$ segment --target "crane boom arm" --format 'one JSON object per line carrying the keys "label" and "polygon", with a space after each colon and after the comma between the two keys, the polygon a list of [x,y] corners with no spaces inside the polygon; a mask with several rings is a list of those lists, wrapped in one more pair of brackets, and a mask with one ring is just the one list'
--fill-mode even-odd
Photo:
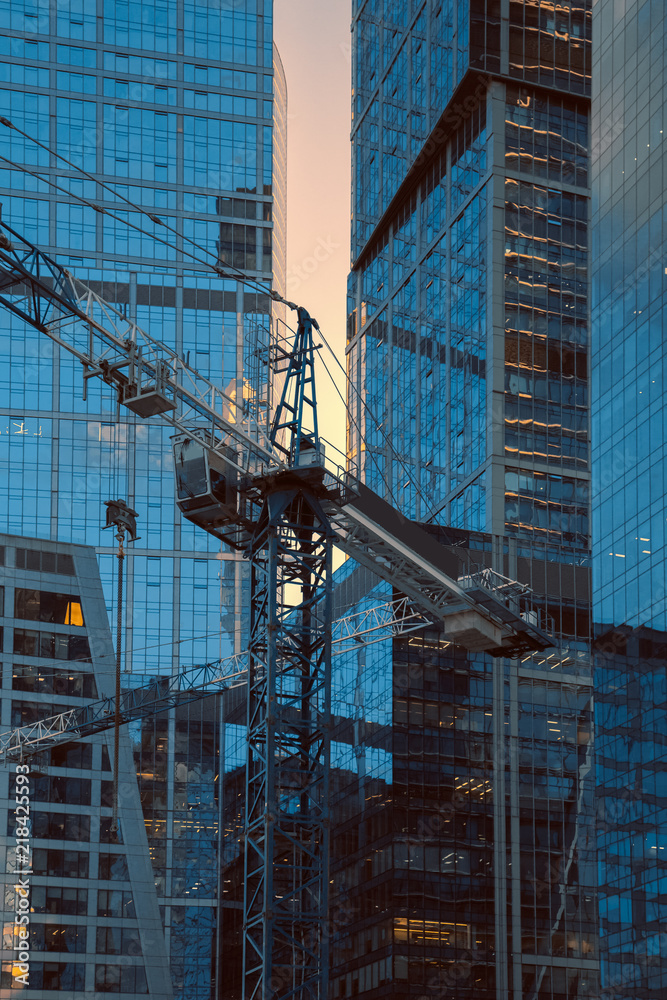
{"label": "crane boom arm", "polygon": [[[268,476],[279,476],[288,470],[284,452],[272,440],[270,434],[239,403],[194,370],[174,352],[155,339],[4,223],[0,223],[0,303],[75,356],[84,368],[84,379],[97,376],[117,390],[118,400],[142,417],[159,417],[245,475],[251,497],[253,481],[266,483]],[[339,469],[326,471],[324,482],[327,493],[324,504],[337,547],[413,600],[417,606],[444,622],[445,636],[471,650],[511,656],[552,646],[550,638],[538,627],[509,606],[503,595],[482,584],[470,589],[460,585],[446,548],[363,485]],[[244,513],[225,508],[225,518],[247,533],[249,521]],[[209,523],[205,529],[227,541],[229,536]]]}
{"label": "crane boom arm", "polygon": [[159,416],[190,437],[199,437],[207,447],[211,447],[211,435],[229,462],[229,442],[239,452],[238,467],[244,473],[255,471],[264,464],[282,465],[281,456],[269,441],[268,430],[243,409],[243,404],[206,379],[166,345],[155,339],[111,304],[4,223],[0,223],[0,304],[44,334],[75,357],[83,367],[85,380],[96,376],[117,390],[118,400],[142,417]]}
{"label": "crane boom arm", "polygon": [[[353,558],[405,594],[427,614],[442,622],[447,638],[473,651],[486,651],[494,655],[511,656],[552,646],[550,638],[534,623],[522,617],[517,606],[511,607],[505,598],[502,586],[495,587],[484,576],[480,582],[469,576],[460,581],[458,561],[451,551],[423,528],[410,521],[361,483],[355,483],[355,496],[345,505],[330,505],[328,511],[338,546]],[[529,588],[521,588],[527,596]]]}
{"label": "crane boom arm", "polygon": [[[122,724],[144,719],[173,707],[197,700],[217,690],[226,690],[233,686],[245,684],[247,675],[247,654],[240,654],[214,663],[195,667],[172,676],[155,677],[146,685],[126,690],[121,695],[119,709]],[[8,761],[24,759],[58,744],[91,736],[114,727],[115,697],[106,697],[26,726],[0,734],[0,760]]]}

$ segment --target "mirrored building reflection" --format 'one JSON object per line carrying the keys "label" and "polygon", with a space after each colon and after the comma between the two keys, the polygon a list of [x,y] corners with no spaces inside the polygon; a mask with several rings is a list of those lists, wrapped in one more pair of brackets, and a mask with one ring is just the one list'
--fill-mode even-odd
{"label": "mirrored building reflection", "polygon": [[656,1000],[667,992],[666,881],[667,761],[665,734],[667,723],[667,631],[665,535],[667,458],[664,419],[666,213],[664,190],[665,152],[665,12],[663,6],[639,2],[620,7],[604,0],[594,7],[592,299],[592,419],[593,615],[595,625],[596,729],[601,977],[603,995]]}
{"label": "mirrored building reflection", "polygon": [[[211,273],[205,263],[221,262],[281,288],[285,277],[285,81],[272,41],[272,0],[244,0],[238,3],[143,0],[94,6],[75,0],[57,4],[18,2],[0,4],[0,113],[43,146],[7,128],[0,181],[2,220],[32,241],[235,398],[262,413],[268,407],[267,349],[271,317],[268,297]],[[113,606],[113,543],[100,532],[102,501],[120,495],[139,513],[140,541],[127,556],[128,596],[134,612],[127,622],[126,658],[128,672],[167,673],[182,661],[203,662],[233,652],[243,623],[236,597],[240,586],[239,561],[208,536],[182,520],[175,510],[170,432],[157,418],[142,420],[122,406],[119,414],[110,388],[92,379],[84,401],[81,366],[5,310],[0,318],[3,410],[0,419],[0,463],[12,486],[2,501],[0,520],[9,532],[88,543],[98,548],[108,606]],[[138,212],[136,205],[156,215],[154,220]]]}
{"label": "mirrored building reflection", "polygon": [[[273,0],[145,0],[114,2],[0,0],[0,114],[43,145],[5,128],[0,175],[2,219],[73,272],[81,280],[260,417],[268,415],[271,388],[267,353],[273,317],[268,296],[210,272],[201,261],[237,268],[280,291],[285,282],[286,88],[283,69],[273,43]],[[116,559],[113,537],[101,532],[105,499],[122,497],[139,513],[139,540],[127,549],[124,661],[127,685],[195,663],[209,662],[244,648],[247,565],[181,517],[175,507],[170,431],[156,419],[141,420],[117,404],[108,387],[91,379],[84,399],[81,366],[5,310],[0,317],[0,473],[8,486],[0,499],[0,526],[12,534],[92,545],[98,554],[107,609],[115,616]],[[147,839],[163,932],[162,954],[170,964],[175,996],[189,1000],[210,1000],[221,968],[217,937],[219,801],[216,764],[220,735],[220,705],[213,699],[154,719],[131,732]],[[85,986],[104,992],[133,992],[111,980]],[[77,979],[60,984],[78,990]]]}
{"label": "mirrored building reflection", "polygon": [[[113,831],[113,731],[100,736],[56,745],[20,766],[3,764],[0,849],[3,890],[3,931],[0,979],[2,995],[41,998],[64,992],[74,995],[114,993],[132,997],[149,996],[170,1000],[174,996],[156,886],[130,739],[122,730],[119,757],[118,832]],[[93,548],[13,536],[0,535],[0,657],[2,661],[2,731],[30,724],[114,693],[115,658],[96,558]],[[19,894],[26,891],[29,961],[19,962],[19,926],[15,923]],[[28,780],[17,788],[18,773]]]}
{"label": "mirrored building reflection", "polygon": [[[343,669],[348,737],[340,751],[340,824],[334,829],[334,882],[345,916],[334,930],[333,996],[406,996],[569,1000],[597,995],[590,629],[588,415],[588,273],[591,29],[591,3],[375,2],[353,4],[353,134],[352,269],[348,285],[349,467],[411,518],[431,524],[460,555],[462,577],[487,569],[532,588],[533,600],[523,608],[552,633],[555,646],[545,654],[504,661],[455,649],[435,633],[369,648]],[[360,577],[344,593],[351,606],[363,599],[369,584]],[[352,734],[361,724],[362,705],[367,714],[363,741]]]}

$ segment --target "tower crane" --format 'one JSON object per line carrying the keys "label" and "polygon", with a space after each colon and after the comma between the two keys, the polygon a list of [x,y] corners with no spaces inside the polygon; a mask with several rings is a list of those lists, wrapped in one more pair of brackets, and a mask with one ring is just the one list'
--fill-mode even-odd
{"label": "tower crane", "polygon": [[11,228],[0,222],[0,303],[79,360],[85,381],[98,376],[115,390],[118,402],[143,418],[158,416],[175,428],[176,503],[187,519],[248,556],[251,567],[250,636],[247,669],[247,753],[244,846],[244,1000],[325,1000],[328,993],[328,795],[331,694],[332,550],[334,544],[405,596],[411,603],[440,624],[446,638],[471,650],[509,657],[551,646],[551,639],[533,622],[527,588],[507,602],[504,587],[470,573],[459,580],[457,559],[446,546],[327,459],[318,428],[314,365],[316,323],[304,308],[285,303],[297,312],[297,326],[279,403],[269,429],[167,347],[156,340]]}

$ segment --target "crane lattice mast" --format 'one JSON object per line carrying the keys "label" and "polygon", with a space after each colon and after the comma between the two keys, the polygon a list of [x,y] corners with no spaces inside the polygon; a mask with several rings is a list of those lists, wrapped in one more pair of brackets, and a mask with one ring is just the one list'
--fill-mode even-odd
{"label": "crane lattice mast", "polygon": [[247,726],[246,809],[244,873],[244,997],[248,1000],[268,1000],[273,996],[303,1000],[324,1000],[328,995],[328,866],[329,848],[328,787],[330,771],[332,532],[323,504],[328,492],[318,430],[314,369],[313,320],[303,308],[298,310],[298,326],[280,401],[272,424],[271,441],[285,457],[287,470],[267,473],[257,485],[262,495],[262,507],[249,548],[252,569],[250,653]]}

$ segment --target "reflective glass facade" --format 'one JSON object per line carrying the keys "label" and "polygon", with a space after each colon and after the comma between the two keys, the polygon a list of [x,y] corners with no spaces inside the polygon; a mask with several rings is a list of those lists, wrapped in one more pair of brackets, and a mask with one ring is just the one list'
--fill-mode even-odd
{"label": "reflective glass facade", "polygon": [[592,335],[593,608],[596,633],[596,727],[602,995],[643,1000],[662,997],[667,993],[667,949],[664,930],[667,913],[665,845],[667,806],[665,730],[667,725],[666,503],[667,456],[664,427],[664,389],[666,293],[665,128],[666,30],[664,5],[631,1],[621,6],[602,0],[594,9]]}
{"label": "reflective glass facade", "polygon": [[[3,767],[0,843],[3,890],[3,931],[0,988],[3,996],[20,995],[41,1000],[57,993],[102,995],[108,993],[168,1000],[173,996],[161,917],[129,737],[123,729],[120,743],[119,832],[111,831],[113,795],[113,734],[57,746],[31,759],[28,765]],[[31,723],[113,692],[115,659],[95,552],[92,548],[0,535],[0,605],[2,678],[2,730]],[[28,961],[20,962],[20,927],[28,930]],[[16,913],[29,919],[16,924]],[[20,898],[29,904],[23,912]]]}
{"label": "reflective glass facade", "polygon": [[219,857],[218,853],[219,809],[219,754],[222,700],[214,695],[147,720],[132,729],[134,756],[153,877],[161,914],[173,996],[185,1000],[207,1000],[218,995],[219,983],[224,976],[228,953],[220,951],[217,932],[219,908]]}
{"label": "reflective glass facade", "polygon": [[[74,0],[58,3],[13,1],[0,3],[0,114],[157,217],[226,262],[271,283],[274,268],[280,285],[285,269],[284,179],[286,90],[280,66],[275,108],[271,0],[193,3],[186,0],[140,0],[135,4]],[[128,599],[134,611],[127,628],[126,667],[133,672],[167,672],[180,662],[202,662],[233,652],[240,625],[238,563],[207,536],[181,520],[174,507],[169,432],[156,420],[142,421],[123,408],[118,422],[110,389],[90,381],[84,403],[79,363],[56,354],[50,342],[5,311],[0,319],[3,412],[0,418],[0,463],[10,486],[0,517],[7,531],[90,543],[99,549],[104,587],[112,604],[112,540],[100,532],[104,499],[121,495],[139,512],[140,540],[128,556]],[[270,309],[267,298],[193,267],[186,252],[202,253],[123,204],[115,219],[75,200],[67,191],[111,210],[119,207],[112,195],[13,131],[7,130],[2,155],[39,173],[39,179],[3,163],[0,178],[3,219],[72,270],[74,274],[186,357],[196,368],[235,396],[267,406],[267,370],[259,361],[269,335]],[[58,182],[58,192],[41,177]]]}
{"label": "reflective glass facade", "polygon": [[498,533],[584,550],[587,544],[587,403],[588,106],[585,102],[470,74],[469,94],[455,106],[460,122],[446,135],[441,124],[415,162],[420,174],[405,183],[403,201],[376,226],[351,275],[348,354],[350,419],[348,440],[350,466],[413,517]]}
{"label": "reflective glass facade", "polygon": [[[411,518],[439,525],[444,540],[462,550],[461,575],[483,565],[532,587],[538,618],[555,637],[552,650],[517,661],[493,660],[453,648],[436,635],[369,648],[341,670],[348,734],[361,724],[373,753],[362,766],[356,736],[341,751],[341,828],[334,833],[337,897],[349,911],[336,932],[334,995],[409,995],[563,1000],[597,995],[589,552],[588,301],[591,4],[460,2],[354,4],[353,216],[348,335],[349,408],[348,457],[350,468]],[[361,579],[346,595],[355,607],[368,585]]]}
{"label": "reflective glass facade", "polygon": [[[222,962],[229,960],[229,947],[221,955],[218,934],[219,855],[218,850],[221,699],[214,695],[121,730],[118,836],[111,833],[113,734],[56,747],[29,760],[30,831],[33,877],[30,881],[29,971],[27,997],[43,1000],[55,991],[84,992],[205,1000],[216,995]],[[0,651],[2,655],[2,731],[27,724],[113,693],[115,661],[95,552],[92,548],[0,535]],[[17,962],[11,963],[13,914],[16,907],[17,855],[13,792],[16,767],[5,768],[0,844],[5,900],[1,991],[23,989]]]}
{"label": "reflective glass facade", "polygon": [[[272,41],[272,0],[176,0],[0,2],[0,114],[71,161],[72,167],[8,129],[1,153],[17,166],[1,163],[0,186],[3,219],[145,328],[187,358],[192,365],[260,415],[268,412],[271,388],[267,370],[271,309],[268,297],[199,268],[187,255],[191,239],[221,261],[281,290],[285,279],[286,89],[283,70]],[[108,610],[115,616],[115,549],[110,532],[101,532],[105,499],[123,497],[139,514],[139,540],[129,547],[126,564],[125,664],[128,684],[193,663],[211,661],[244,648],[246,564],[184,520],[175,508],[170,433],[157,419],[141,420],[117,405],[107,386],[90,381],[84,402],[81,366],[5,311],[0,317],[1,395],[0,474],[9,487],[0,499],[0,527],[18,534],[90,544],[97,551]],[[170,969],[175,997],[205,1000],[215,994],[220,965],[217,934],[219,797],[216,766],[220,735],[220,705],[215,698],[151,721],[131,734],[153,873],[148,886],[156,894],[162,923],[161,963]],[[177,237],[113,198],[112,192],[81,176],[79,166],[177,230]],[[107,214],[80,203],[75,195],[101,206]],[[112,992],[112,980],[95,988]]]}
{"label": "reflective glass facade", "polygon": [[[549,565],[539,558],[513,562],[509,546],[500,563],[505,573],[529,580],[551,615],[557,647],[519,663],[498,661],[451,646],[436,630],[408,638],[361,641],[334,660],[332,775],[332,996],[450,997],[454,1000],[496,1000],[519,997],[563,1000],[597,996],[592,710],[586,567]],[[473,567],[490,566],[498,550],[491,535],[442,528],[437,535],[457,556],[462,577]],[[337,613],[350,606],[361,608],[390,597],[384,584],[375,587],[357,570],[337,586]]]}

